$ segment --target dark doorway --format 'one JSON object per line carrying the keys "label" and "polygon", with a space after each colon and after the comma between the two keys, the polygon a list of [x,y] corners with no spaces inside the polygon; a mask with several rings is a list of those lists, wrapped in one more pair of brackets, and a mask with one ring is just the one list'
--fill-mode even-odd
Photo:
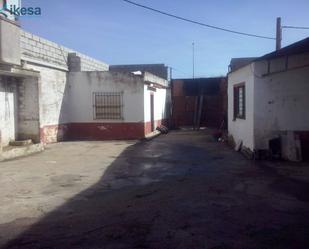
{"label": "dark doorway", "polygon": [[302,160],[305,161],[309,161],[309,131],[300,131],[302,132],[297,132],[299,135],[301,146]]}
{"label": "dark doorway", "polygon": [[151,122],[151,130],[153,133],[154,129],[154,95],[152,94],[150,94],[150,108],[151,118],[150,116]]}

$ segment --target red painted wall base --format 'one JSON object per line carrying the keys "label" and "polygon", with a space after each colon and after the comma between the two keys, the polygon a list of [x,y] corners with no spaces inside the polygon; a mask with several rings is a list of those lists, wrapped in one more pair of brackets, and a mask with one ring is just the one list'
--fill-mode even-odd
{"label": "red painted wall base", "polygon": [[[155,120],[154,123],[155,123],[154,127],[155,129],[161,125],[163,125],[167,126],[167,120],[165,119],[161,119],[163,120]],[[145,122],[145,131],[144,129],[145,135],[146,135],[152,132],[151,129],[151,121],[147,122]]]}
{"label": "red painted wall base", "polygon": [[[118,140],[122,139],[126,140],[135,139],[140,139],[144,138],[147,134],[151,133],[151,122],[141,123],[136,123],[74,123],[55,125],[44,126],[40,131],[41,142],[46,143],[52,143],[60,141],[71,140]],[[161,124],[166,125],[166,120],[155,120],[155,128],[161,125]]]}
{"label": "red painted wall base", "polygon": [[40,128],[40,138],[41,142],[46,143],[53,143],[66,140],[67,136],[67,133],[69,128],[69,124],[61,124],[57,125],[51,125],[45,126],[42,128]]}
{"label": "red painted wall base", "polygon": [[100,140],[126,139],[140,139],[144,137],[143,127],[144,123],[70,123],[68,133],[68,139],[75,140],[81,139]]}

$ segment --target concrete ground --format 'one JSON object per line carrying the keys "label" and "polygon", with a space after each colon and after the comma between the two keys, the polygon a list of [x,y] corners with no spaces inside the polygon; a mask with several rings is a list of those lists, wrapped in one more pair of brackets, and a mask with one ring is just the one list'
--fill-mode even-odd
{"label": "concrete ground", "polygon": [[105,248],[109,249],[128,248],[177,248],[190,249],[200,248],[223,249],[242,248],[246,249],[277,248],[309,248],[309,165],[304,163],[298,164],[274,162],[258,162],[249,161],[222,143],[215,142],[207,131],[175,131],[146,142],[129,142],[121,141],[99,142],[71,142],[49,145],[43,153],[13,161],[0,163],[0,248]]}

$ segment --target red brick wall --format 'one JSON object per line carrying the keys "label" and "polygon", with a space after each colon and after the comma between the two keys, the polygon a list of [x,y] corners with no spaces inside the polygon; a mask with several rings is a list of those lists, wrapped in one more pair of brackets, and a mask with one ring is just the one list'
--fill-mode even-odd
{"label": "red brick wall", "polygon": [[[197,108],[197,105],[198,93],[186,92],[185,84],[185,80],[180,79],[178,80],[173,80],[172,85],[172,103],[173,107],[172,120],[172,126],[176,128],[182,126],[194,126],[194,114]],[[219,88],[217,94],[208,94],[206,90],[204,93],[203,102],[203,106],[200,125],[208,127],[219,128],[223,120],[226,120],[227,112],[227,82],[226,78],[222,77],[217,79],[215,83]],[[191,79],[190,83],[195,84],[199,83],[201,87],[203,84],[199,81],[204,79]]]}
{"label": "red brick wall", "polygon": [[183,90],[183,81],[181,80],[173,80],[172,89],[172,96],[185,96],[185,94]]}
{"label": "red brick wall", "polygon": [[197,98],[196,96],[174,96],[173,99],[173,122],[176,127],[183,126],[188,126],[193,125],[194,112]]}

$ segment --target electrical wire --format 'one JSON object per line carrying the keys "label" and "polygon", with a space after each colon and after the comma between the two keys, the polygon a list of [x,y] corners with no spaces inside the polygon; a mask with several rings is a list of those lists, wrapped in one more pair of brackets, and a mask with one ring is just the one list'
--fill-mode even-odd
{"label": "electrical wire", "polygon": [[296,29],[309,29],[309,27],[304,27],[290,26],[282,26],[282,28]]}
{"label": "electrical wire", "polygon": [[170,67],[172,66],[169,67],[176,71],[180,73],[184,76],[187,76],[189,74],[187,73],[186,73],[174,67]]}
{"label": "electrical wire", "polygon": [[236,34],[241,35],[253,37],[258,38],[273,40],[276,40],[276,38],[265,36],[253,34],[242,32],[237,31],[229,29],[211,25],[196,21],[179,16],[172,14],[156,9],[128,0],[122,0],[125,2],[139,7],[153,11],[164,15],[178,19],[184,21],[192,23],[198,25],[210,28],[219,30]]}

